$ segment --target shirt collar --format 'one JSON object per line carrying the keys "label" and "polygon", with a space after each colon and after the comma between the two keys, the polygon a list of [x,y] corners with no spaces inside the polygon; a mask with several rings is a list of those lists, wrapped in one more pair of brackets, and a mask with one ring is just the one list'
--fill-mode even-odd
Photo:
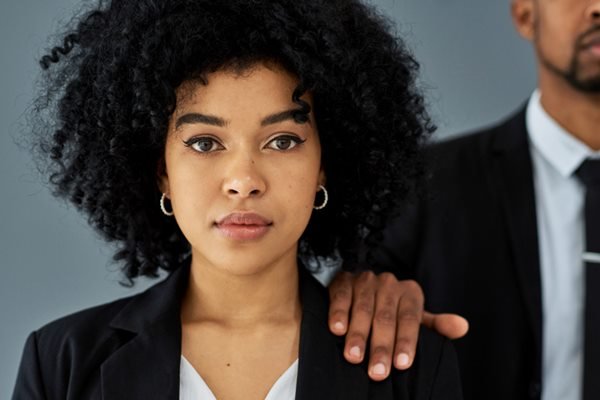
{"label": "shirt collar", "polygon": [[533,146],[562,176],[567,177],[571,176],[586,158],[590,157],[595,158],[600,157],[600,152],[594,151],[567,131],[544,110],[540,102],[541,94],[539,90],[535,90],[528,103],[526,115],[526,124],[529,138]]}

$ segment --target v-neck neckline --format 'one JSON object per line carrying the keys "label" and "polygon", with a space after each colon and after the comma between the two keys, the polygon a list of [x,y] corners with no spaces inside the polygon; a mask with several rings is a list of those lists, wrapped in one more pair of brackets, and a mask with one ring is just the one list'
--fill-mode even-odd
{"label": "v-neck neckline", "polygon": [[[189,361],[182,355],[180,369],[180,400],[196,399],[211,400],[218,400],[202,377]],[[296,359],[280,377],[275,382],[267,394],[264,400],[289,399],[295,398],[296,387],[298,372],[298,359]]]}

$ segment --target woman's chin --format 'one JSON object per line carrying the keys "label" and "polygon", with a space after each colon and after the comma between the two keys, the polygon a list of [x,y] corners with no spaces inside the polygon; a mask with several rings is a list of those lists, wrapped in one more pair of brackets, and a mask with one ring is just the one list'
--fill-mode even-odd
{"label": "woman's chin", "polygon": [[[224,251],[212,258],[204,258],[204,262],[198,263],[207,266],[216,271],[220,271],[231,276],[244,277],[258,276],[275,272],[276,270],[289,269],[295,269],[297,265],[296,256],[296,252],[285,254],[273,254],[272,246],[265,246],[264,249],[257,248],[249,249],[239,249],[235,251]],[[202,265],[197,265],[202,269]]]}

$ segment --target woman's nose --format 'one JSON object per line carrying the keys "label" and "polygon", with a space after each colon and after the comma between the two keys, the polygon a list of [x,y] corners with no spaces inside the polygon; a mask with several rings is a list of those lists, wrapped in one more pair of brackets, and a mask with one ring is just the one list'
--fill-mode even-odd
{"label": "woman's nose", "polygon": [[229,167],[226,177],[223,183],[223,191],[226,196],[231,197],[237,197],[244,198],[261,196],[266,191],[266,183],[257,166],[254,159],[246,156],[232,162]]}

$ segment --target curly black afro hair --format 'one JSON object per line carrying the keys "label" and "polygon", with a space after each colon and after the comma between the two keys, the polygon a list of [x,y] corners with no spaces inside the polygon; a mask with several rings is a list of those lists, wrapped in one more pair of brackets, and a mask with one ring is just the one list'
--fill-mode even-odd
{"label": "curly black afro hair", "polygon": [[330,256],[338,250],[349,266],[357,258],[356,245],[379,231],[401,201],[412,191],[421,172],[420,150],[433,128],[415,84],[418,65],[388,21],[369,6],[355,0],[104,0],[75,21],[74,27],[65,34],[62,44],[51,49],[42,59],[44,95],[40,112],[51,117],[51,123],[37,124],[35,131],[45,157],[43,165],[58,196],[65,197],[88,216],[90,224],[118,247],[114,259],[122,264],[125,277],[156,276],[159,269],[173,271],[191,250],[174,219],[160,213],[157,174],[163,155],[168,123],[176,104],[175,89],[185,81],[230,65],[249,66],[262,60],[275,61],[300,79],[294,98],[306,91],[312,92],[330,200],[326,209],[314,213],[301,240],[301,256]]}

